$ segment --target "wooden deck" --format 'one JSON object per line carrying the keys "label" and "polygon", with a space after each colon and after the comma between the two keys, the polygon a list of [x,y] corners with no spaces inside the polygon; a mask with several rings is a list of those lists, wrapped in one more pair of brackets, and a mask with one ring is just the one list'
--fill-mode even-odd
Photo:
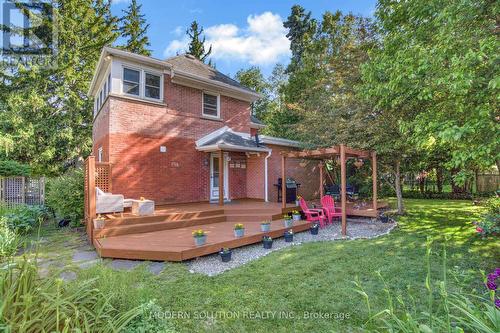
{"label": "wooden deck", "polygon": [[[107,220],[103,229],[94,230],[93,237],[93,242],[101,257],[132,259],[181,261],[217,252],[223,247],[234,248],[260,242],[263,235],[268,235],[274,238],[281,237],[286,230],[283,225],[282,214],[298,208],[294,205],[288,205],[283,210],[280,203],[268,203],[259,201],[243,200],[237,200],[223,206],[207,203],[200,203],[160,206],[156,210],[154,215],[148,216],[135,216],[130,213],[106,215]],[[195,246],[191,232],[197,229],[203,229],[208,235],[206,244],[202,246]],[[365,216],[376,216],[377,212],[369,207],[362,209],[354,209],[351,204],[347,211],[348,215]],[[233,234],[233,227],[235,223],[243,223],[245,227],[245,237],[235,238]],[[307,230],[310,224],[305,221],[299,221],[294,223],[293,231],[297,232]],[[270,232],[264,233],[260,231],[260,222],[265,220],[272,220]],[[381,203],[381,208],[387,204]]]}

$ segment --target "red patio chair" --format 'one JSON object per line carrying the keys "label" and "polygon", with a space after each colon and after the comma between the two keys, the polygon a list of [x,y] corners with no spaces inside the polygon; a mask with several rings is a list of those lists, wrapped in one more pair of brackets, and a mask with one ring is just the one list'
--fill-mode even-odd
{"label": "red patio chair", "polygon": [[342,209],[340,208],[336,208],[334,199],[329,195],[326,195],[321,198],[321,202],[322,208],[325,214],[328,219],[328,223],[332,223],[333,218],[341,218],[342,216]]}
{"label": "red patio chair", "polygon": [[318,221],[320,224],[321,228],[323,228],[325,224],[326,217],[325,217],[322,209],[309,209],[306,202],[303,198],[300,198],[300,199],[299,203],[302,210],[306,216],[306,220],[309,222],[314,222]]}

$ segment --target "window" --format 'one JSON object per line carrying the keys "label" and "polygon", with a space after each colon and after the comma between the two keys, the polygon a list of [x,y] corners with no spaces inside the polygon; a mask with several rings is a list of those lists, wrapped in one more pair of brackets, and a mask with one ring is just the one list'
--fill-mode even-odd
{"label": "window", "polygon": [[133,95],[139,96],[140,73],[140,71],[127,68],[123,68],[123,93]]}
{"label": "window", "polygon": [[101,88],[100,95],[100,107],[102,106],[104,102],[103,91]]}
{"label": "window", "polygon": [[160,76],[152,74],[146,72],[145,75],[145,88],[144,93],[146,98],[160,99],[160,88],[161,80]]}
{"label": "window", "polygon": [[205,93],[203,93],[203,115],[213,117],[219,117],[219,96],[217,95],[213,95]]}
{"label": "window", "polygon": [[100,147],[98,149],[98,162],[102,162],[103,156],[103,149],[104,148]]}
{"label": "window", "polygon": [[108,90],[108,96],[111,90],[111,74],[112,73],[108,74],[107,84]]}
{"label": "window", "polygon": [[107,84],[107,80],[104,84],[104,88],[103,90],[104,94],[104,98],[105,100],[108,92]]}

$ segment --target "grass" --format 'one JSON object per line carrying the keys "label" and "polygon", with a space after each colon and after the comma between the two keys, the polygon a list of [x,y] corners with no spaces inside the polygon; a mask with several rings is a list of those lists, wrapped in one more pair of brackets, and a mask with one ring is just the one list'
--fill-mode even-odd
{"label": "grass", "polygon": [[[434,237],[434,250],[431,256],[431,269],[438,278],[442,267],[440,250],[446,236],[448,240],[448,268],[460,272],[471,272],[476,279],[461,282],[471,288],[482,288],[479,270],[491,270],[500,264],[500,245],[497,239],[483,240],[477,237],[470,222],[481,213],[481,209],[466,201],[434,200],[406,200],[408,215],[399,218],[400,227],[388,235],[376,239],[312,243],[287,248],[215,277],[189,273],[183,263],[169,263],[160,275],[154,277],[143,264],[131,272],[115,271],[101,264],[79,272],[77,281],[70,283],[76,286],[84,280],[99,276],[99,289],[110,296],[113,304],[123,312],[155,298],[167,320],[181,332],[203,332],[275,332],[308,331],[314,332],[355,331],[368,319],[368,313],[361,295],[355,293],[352,281],[358,276],[361,284],[369,295],[373,313],[385,308],[386,300],[382,285],[375,272],[379,270],[393,294],[405,294],[410,284],[417,310],[425,311],[427,302],[425,287],[426,267],[425,258],[427,236]],[[41,256],[52,256],[54,252],[61,251],[64,257],[68,257],[68,242],[81,240],[77,233],[66,231],[44,231],[43,237],[49,241],[40,245]],[[348,314],[350,318],[304,318],[304,312],[329,314],[334,317]],[[260,314],[267,317],[263,319],[251,318]]]}

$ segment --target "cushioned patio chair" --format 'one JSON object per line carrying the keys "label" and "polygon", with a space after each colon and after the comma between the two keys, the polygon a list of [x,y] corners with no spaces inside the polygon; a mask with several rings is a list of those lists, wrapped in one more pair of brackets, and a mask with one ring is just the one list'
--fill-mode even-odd
{"label": "cushioned patio chair", "polygon": [[319,222],[322,229],[325,225],[326,218],[325,216],[322,209],[312,209],[308,208],[306,201],[302,198],[300,198],[299,202],[302,210],[305,215],[308,222]]}
{"label": "cushioned patio chair", "polygon": [[341,218],[342,216],[342,209],[340,208],[336,208],[334,199],[329,195],[326,195],[321,198],[321,202],[322,208],[325,214],[328,219],[328,223],[332,223],[334,217],[335,218]]}
{"label": "cushioned patio chair", "polygon": [[96,187],[96,214],[113,213],[122,213],[124,210],[124,196],[120,194],[105,193],[100,189]]}

